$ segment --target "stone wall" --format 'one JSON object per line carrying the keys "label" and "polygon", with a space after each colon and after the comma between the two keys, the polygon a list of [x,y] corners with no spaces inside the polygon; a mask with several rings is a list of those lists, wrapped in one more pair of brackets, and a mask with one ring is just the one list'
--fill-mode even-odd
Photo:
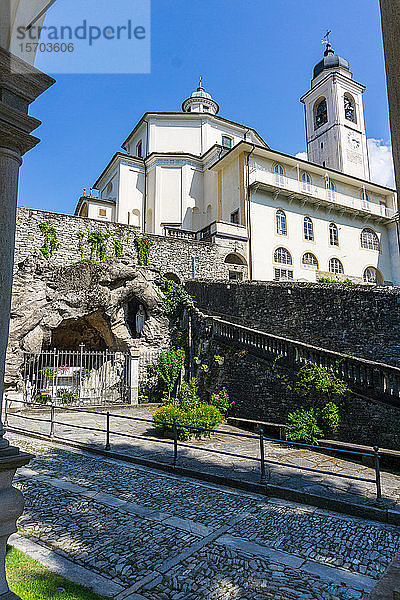
{"label": "stone wall", "polygon": [[[57,235],[59,247],[51,258],[50,262],[58,266],[64,266],[81,260],[82,256],[78,244],[78,231],[85,233],[91,228],[111,235],[108,241],[108,255],[113,256],[113,237],[118,238],[124,245],[124,254],[130,258],[133,264],[137,264],[137,255],[134,243],[135,228],[127,225],[111,223],[63,214],[24,208],[18,208],[17,217],[16,247],[15,258],[16,265],[43,245],[44,237],[39,227],[39,223],[43,222],[55,228]],[[150,265],[161,270],[162,274],[173,273],[182,281],[195,277],[215,280],[228,279],[229,271],[236,267],[224,263],[225,257],[240,244],[229,240],[219,240],[217,244],[149,235],[153,243],[150,255]],[[84,258],[88,258],[89,252],[88,243],[84,243]]]}
{"label": "stone wall", "polygon": [[186,285],[187,290],[194,298],[199,309],[208,314],[219,314],[230,320],[274,334],[332,350],[351,354],[372,360],[400,366],[400,288],[365,286],[350,286],[339,284],[253,282],[235,283],[190,281]]}

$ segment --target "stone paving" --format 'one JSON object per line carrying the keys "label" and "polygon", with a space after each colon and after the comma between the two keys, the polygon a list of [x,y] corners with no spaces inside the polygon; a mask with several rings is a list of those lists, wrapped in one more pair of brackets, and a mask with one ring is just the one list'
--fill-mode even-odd
{"label": "stone paving", "polygon": [[[376,506],[375,470],[365,464],[335,457],[305,449],[296,448],[274,442],[265,441],[265,455],[267,460],[294,465],[268,464],[268,482],[273,485],[282,486],[307,493],[352,503]],[[224,423],[219,429],[219,433],[209,439],[195,440],[179,444],[178,465],[189,469],[252,482],[260,482],[260,464],[258,459],[260,454],[258,438],[235,437],[227,436],[226,432],[241,433],[245,432]],[[119,418],[117,414],[127,415],[150,420],[155,407],[147,406],[118,408],[111,411],[111,432],[111,450],[171,465],[173,454],[172,441],[160,437],[149,421],[131,421],[125,418]],[[75,428],[71,425],[95,427],[105,430],[105,415],[81,412],[76,413],[59,409],[56,415],[55,435],[62,440],[78,441],[104,448],[105,433]],[[400,474],[382,471],[383,502],[379,505],[400,512]],[[48,434],[50,424],[36,421],[27,421],[10,412],[8,419],[8,425]],[[49,411],[19,412],[42,419],[49,418]],[[326,470],[328,475],[299,470],[295,466]],[[366,482],[336,477],[336,473],[371,480]],[[248,458],[237,458],[219,453],[224,452],[240,454]],[[122,437],[121,433],[129,434],[130,438]],[[205,448],[213,450],[213,453],[205,452]]]}
{"label": "stone paving", "polygon": [[400,549],[400,528],[273,499],[268,500],[256,494],[235,491],[138,466],[134,466],[48,443],[12,435],[11,442],[37,455],[29,465],[17,471],[16,485],[27,495],[25,511],[19,522],[19,534],[33,543],[49,550],[61,561],[68,559],[92,576],[97,576],[110,582],[115,600],[364,600]]}

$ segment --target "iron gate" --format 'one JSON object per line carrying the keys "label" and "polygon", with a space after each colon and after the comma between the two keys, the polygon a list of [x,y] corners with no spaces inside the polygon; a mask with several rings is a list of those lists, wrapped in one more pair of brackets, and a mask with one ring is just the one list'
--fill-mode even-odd
{"label": "iron gate", "polygon": [[30,353],[25,353],[23,371],[23,393],[25,402],[61,405],[98,405],[114,403],[129,403],[131,382],[130,357],[129,353],[109,351],[90,351],[81,346],[79,351],[57,350],[44,351],[38,354]]}

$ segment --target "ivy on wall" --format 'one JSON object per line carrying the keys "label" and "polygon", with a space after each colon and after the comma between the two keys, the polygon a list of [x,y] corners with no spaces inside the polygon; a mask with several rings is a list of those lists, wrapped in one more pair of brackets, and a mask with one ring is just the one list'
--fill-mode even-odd
{"label": "ivy on wall", "polygon": [[149,260],[151,248],[153,246],[153,242],[148,237],[144,235],[140,236],[136,235],[134,241],[135,247],[137,252],[138,262],[139,266],[146,266],[149,264]]}
{"label": "ivy on wall", "polygon": [[56,230],[54,226],[51,226],[44,222],[40,222],[38,225],[44,237],[44,241],[43,245],[40,249],[44,257],[48,260],[52,256],[59,246]]}
{"label": "ivy on wall", "polygon": [[[82,231],[77,231],[78,243],[78,249],[80,254],[81,260],[86,260],[99,262],[103,262],[111,256],[108,253],[108,240],[111,238],[113,242],[113,254],[116,258],[120,258],[123,254],[124,246],[121,240],[111,235],[110,232],[105,233],[99,230],[95,230],[91,228],[87,230],[86,234]],[[88,252],[88,258],[84,259]]]}

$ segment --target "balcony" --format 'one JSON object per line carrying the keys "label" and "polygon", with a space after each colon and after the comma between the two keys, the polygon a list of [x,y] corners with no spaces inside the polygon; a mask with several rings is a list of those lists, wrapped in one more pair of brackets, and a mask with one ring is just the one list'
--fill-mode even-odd
{"label": "balcony", "polygon": [[301,202],[309,202],[320,206],[333,207],[335,206],[343,210],[364,216],[370,215],[372,217],[379,220],[391,219],[395,216],[396,211],[380,204],[375,198],[371,197],[368,203],[360,197],[350,195],[310,183],[299,181],[296,179],[281,175],[277,175],[261,168],[256,167],[250,174],[250,185],[254,188],[260,187],[269,190],[282,196],[286,196],[293,200],[297,200]]}
{"label": "balcony", "polygon": [[184,230],[177,227],[167,226],[164,227],[165,236],[179,239],[195,241],[214,241],[215,237],[233,239],[241,241],[247,241],[248,237],[246,227],[240,225],[219,221],[215,221],[197,232],[188,230]]}

